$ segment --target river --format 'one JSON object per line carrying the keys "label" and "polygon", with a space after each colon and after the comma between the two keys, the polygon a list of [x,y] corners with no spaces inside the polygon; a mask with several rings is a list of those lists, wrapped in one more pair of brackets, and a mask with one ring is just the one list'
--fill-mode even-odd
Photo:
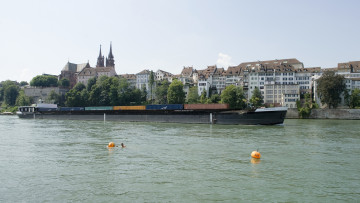
{"label": "river", "polygon": [[[342,120],[308,120],[286,119],[283,126],[236,126],[196,124],[132,123],[81,121],[20,119],[15,116],[0,116],[0,202],[213,202],[217,201],[234,202],[357,202],[360,198],[360,121]],[[112,141],[119,145],[123,142],[127,147],[123,148],[118,147],[109,150],[106,146]],[[258,148],[262,157],[258,160],[251,159],[250,153]]]}

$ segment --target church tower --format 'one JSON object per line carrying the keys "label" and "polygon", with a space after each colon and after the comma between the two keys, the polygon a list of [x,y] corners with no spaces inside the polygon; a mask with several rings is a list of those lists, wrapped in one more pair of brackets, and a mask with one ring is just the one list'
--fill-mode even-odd
{"label": "church tower", "polygon": [[112,44],[110,44],[110,51],[108,57],[106,59],[106,67],[113,67],[115,66],[114,61],[114,57],[112,53]]}
{"label": "church tower", "polygon": [[101,44],[100,47],[100,51],[99,56],[97,60],[97,64],[96,67],[104,67],[104,56],[102,56],[101,49]]}

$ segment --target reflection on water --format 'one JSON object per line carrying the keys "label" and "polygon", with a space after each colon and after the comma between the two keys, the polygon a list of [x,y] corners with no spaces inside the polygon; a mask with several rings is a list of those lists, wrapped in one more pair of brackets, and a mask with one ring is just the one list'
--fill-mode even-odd
{"label": "reflection on water", "polygon": [[[356,159],[360,154],[359,121],[313,120],[286,120],[283,126],[236,126],[147,123],[129,123],[78,121],[31,120],[22,120],[12,116],[7,117],[1,116],[0,121],[1,132],[0,175],[1,184],[0,191],[0,202],[16,201],[43,202],[73,201],[92,202],[118,201],[129,202],[200,202],[218,201],[239,202],[257,201],[265,202],[298,202],[357,201],[360,197],[360,159]],[[249,156],[256,148],[261,150],[261,159],[254,159]],[[124,143],[127,147],[106,148],[109,142]]]}

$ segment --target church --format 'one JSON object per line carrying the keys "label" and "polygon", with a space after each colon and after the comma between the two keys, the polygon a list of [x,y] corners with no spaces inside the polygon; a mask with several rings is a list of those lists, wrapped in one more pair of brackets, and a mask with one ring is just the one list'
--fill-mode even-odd
{"label": "church", "polygon": [[77,83],[81,82],[85,85],[87,85],[89,79],[94,77],[97,78],[103,75],[105,75],[109,77],[114,76],[118,75],[117,74],[115,70],[115,64],[114,57],[112,51],[112,44],[110,44],[110,50],[108,56],[107,56],[104,61],[104,56],[102,55],[101,46],[100,44],[100,46],[99,57],[98,55],[96,67],[91,67],[89,63],[80,64],[76,64],[68,62],[62,70],[59,79],[67,78],[70,82],[70,88],[74,87]]}

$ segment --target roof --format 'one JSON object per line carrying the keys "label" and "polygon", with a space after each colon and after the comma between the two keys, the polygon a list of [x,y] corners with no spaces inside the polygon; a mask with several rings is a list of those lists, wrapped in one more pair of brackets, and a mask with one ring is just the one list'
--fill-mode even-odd
{"label": "roof", "polygon": [[351,62],[342,63],[338,63],[338,67],[339,71],[341,69],[350,69],[351,72],[360,72],[360,61],[349,61]]}
{"label": "roof", "polygon": [[68,62],[64,67],[62,70],[63,71],[78,72],[79,72],[88,64],[86,63],[80,64],[76,64]]}
{"label": "roof", "polygon": [[96,76],[96,69],[94,68],[88,67],[86,67],[77,75],[82,76]]}
{"label": "roof", "polygon": [[136,74],[136,75],[140,75],[149,74],[150,76],[150,71],[147,69],[146,69],[142,71]]}
{"label": "roof", "polygon": [[95,68],[97,72],[111,72],[112,69],[113,71],[114,67],[97,67]]}
{"label": "roof", "polygon": [[319,67],[310,67],[306,68],[296,69],[296,72],[304,72],[317,73],[321,72],[321,68]]}
{"label": "roof", "polygon": [[301,62],[295,58],[291,58],[289,59],[279,59],[263,61],[247,62],[242,63],[238,66],[246,65],[251,64],[249,65],[262,64],[272,64],[276,65],[283,64],[299,64],[303,63]]}
{"label": "roof", "polygon": [[181,73],[181,75],[185,77],[190,77],[193,73],[193,69],[194,71],[193,67],[184,67]]}
{"label": "roof", "polygon": [[122,74],[119,76],[128,80],[136,80],[136,75],[134,74]]}
{"label": "roof", "polygon": [[172,77],[173,75],[173,74],[159,69],[157,72],[162,72],[160,73],[164,74],[164,77]]}

